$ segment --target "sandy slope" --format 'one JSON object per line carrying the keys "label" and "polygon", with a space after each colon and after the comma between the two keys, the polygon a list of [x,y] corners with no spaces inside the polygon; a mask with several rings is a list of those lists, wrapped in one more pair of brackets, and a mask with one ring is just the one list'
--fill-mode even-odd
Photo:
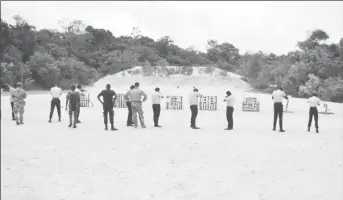
{"label": "sandy slope", "polygon": [[[330,107],[335,111],[336,115],[320,115],[320,134],[306,132],[307,116],[307,106],[303,99],[292,99],[290,109],[296,113],[285,114],[285,125],[286,133],[272,132],[272,102],[269,95],[255,94],[261,101],[261,112],[257,113],[242,112],[240,106],[241,98],[250,95],[239,88],[200,84],[199,88],[202,93],[224,97],[226,89],[231,89],[236,96],[237,102],[234,114],[234,131],[229,132],[222,130],[226,127],[225,114],[225,105],[220,102],[218,111],[204,111],[199,113],[197,124],[203,129],[195,130],[189,129],[189,120],[190,116],[187,101],[183,111],[162,110],[161,121],[162,129],[152,128],[152,109],[149,101],[144,104],[146,123],[149,128],[136,130],[126,127],[127,109],[115,109],[115,121],[118,132],[104,131],[103,127],[101,106],[96,100],[96,95],[104,86],[105,81],[89,89],[95,107],[82,109],[80,118],[83,123],[76,129],[68,129],[67,112],[63,111],[63,122],[48,124],[50,96],[46,95],[32,95],[28,97],[25,125],[17,127],[10,119],[8,97],[2,97],[1,146],[1,195],[3,200],[143,200],[151,199],[162,200],[188,199],[205,200],[319,200],[342,200],[343,174],[342,142],[343,126],[343,105],[331,103]],[[187,95],[192,86],[188,85],[177,89],[173,85],[160,85],[164,94],[178,94]],[[117,92],[124,92],[130,80],[121,79],[113,86]],[[143,89],[150,93],[156,85],[141,84]]]}

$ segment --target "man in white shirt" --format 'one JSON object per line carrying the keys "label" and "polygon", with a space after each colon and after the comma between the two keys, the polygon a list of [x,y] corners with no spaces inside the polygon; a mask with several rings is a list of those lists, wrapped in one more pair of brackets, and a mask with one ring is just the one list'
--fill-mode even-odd
{"label": "man in white shirt", "polygon": [[156,87],[158,88],[155,88],[155,92],[153,93],[151,99],[152,97],[152,105],[153,111],[154,115],[153,113],[154,126],[157,127],[161,127],[158,122],[159,122],[160,111],[161,109],[160,102],[161,104],[161,98],[163,98],[163,96],[160,92],[160,88]]}
{"label": "man in white shirt", "polygon": [[62,95],[62,91],[61,88],[58,87],[56,83],[50,90],[50,94],[52,98],[51,103],[51,108],[50,110],[49,121],[47,122],[51,123],[51,121],[54,111],[55,107],[57,107],[57,111],[59,119],[59,123],[61,120],[61,111],[60,96]]}
{"label": "man in white shirt", "polygon": [[228,128],[224,129],[227,130],[232,130],[233,128],[233,114],[234,108],[233,106],[235,102],[235,99],[232,95],[230,91],[227,91],[226,94],[227,95],[224,101],[225,101],[227,105],[226,114],[227,119],[228,123]]}
{"label": "man in white shirt", "polygon": [[283,103],[282,105],[283,98],[287,99],[288,101],[288,98],[284,91],[283,92],[282,87],[279,86],[277,90],[272,93],[272,98],[274,101],[274,117],[273,126],[273,130],[274,132],[276,128],[277,118],[279,118],[279,124],[280,132],[285,132],[283,129],[283,120],[282,122],[283,116]]}
{"label": "man in white shirt", "polygon": [[202,95],[202,94],[198,92],[198,89],[194,88],[192,93],[189,95],[189,99],[191,114],[191,128],[194,129],[199,129],[196,125],[196,119],[198,112],[198,98],[203,96]]}
{"label": "man in white shirt", "polygon": [[315,122],[316,133],[319,133],[318,126],[318,113],[317,106],[321,105],[320,104],[320,100],[317,96],[317,94],[313,93],[312,97],[311,97],[306,101],[308,102],[310,106],[309,111],[309,115],[308,128],[308,132],[310,132],[311,122],[312,124],[312,119],[314,116]]}

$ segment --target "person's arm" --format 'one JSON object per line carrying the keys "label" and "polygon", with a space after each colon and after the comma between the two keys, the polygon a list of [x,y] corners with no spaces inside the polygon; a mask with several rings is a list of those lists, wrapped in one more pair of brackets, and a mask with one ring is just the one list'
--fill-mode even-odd
{"label": "person's arm", "polygon": [[160,96],[160,98],[164,98],[162,94],[162,93],[159,92]]}
{"label": "person's arm", "polygon": [[117,98],[118,97],[116,93],[114,91],[113,102],[114,103],[115,103]]}
{"label": "person's arm", "polygon": [[147,96],[145,92],[143,91],[142,90],[143,100],[141,101],[145,102],[147,100]]}
{"label": "person's arm", "polygon": [[103,103],[103,102],[100,98],[102,95],[103,97],[103,90],[102,92],[98,94],[97,98],[101,103],[102,105]]}
{"label": "person's arm", "polygon": [[70,92],[68,92],[66,99],[66,106],[65,110],[67,110],[70,96]]}

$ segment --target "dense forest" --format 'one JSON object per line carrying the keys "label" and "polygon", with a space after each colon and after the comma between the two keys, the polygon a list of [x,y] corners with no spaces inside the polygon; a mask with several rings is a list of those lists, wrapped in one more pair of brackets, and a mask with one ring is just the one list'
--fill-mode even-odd
{"label": "dense forest", "polygon": [[177,46],[169,36],[162,37],[156,41],[146,36],[141,35],[138,27],[133,27],[130,35],[116,37],[108,30],[86,25],[80,20],[59,22],[64,31],[49,30],[45,29],[38,30],[21,17],[17,15],[14,16],[15,24],[11,25],[1,19],[1,55],[1,81],[12,84],[17,81],[23,81],[26,89],[45,89],[58,82],[63,88],[69,88],[71,83],[89,84],[108,74],[112,74],[139,65],[148,70],[158,66],[201,66],[216,67],[242,75],[257,90],[270,92],[270,82],[282,85],[286,93],[296,97],[306,97],[313,92],[317,92],[323,100],[338,102],[343,102],[343,38],[335,44],[326,44],[325,41],[330,37],[322,30],[314,30],[305,38],[297,44],[299,48],[284,55],[266,54],[262,52],[240,54],[238,48],[228,42],[219,43],[215,40],[209,39],[207,43],[207,52],[198,51],[191,47],[184,49]]}

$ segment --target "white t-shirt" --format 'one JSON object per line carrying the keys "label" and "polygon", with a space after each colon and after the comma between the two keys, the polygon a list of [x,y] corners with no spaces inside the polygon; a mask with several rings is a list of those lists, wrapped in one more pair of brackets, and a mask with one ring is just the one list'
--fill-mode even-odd
{"label": "white t-shirt", "polygon": [[273,96],[274,103],[281,103],[283,102],[283,98],[287,95],[283,92],[285,91],[282,91],[278,89],[279,90],[277,90],[272,93],[272,98]]}
{"label": "white t-shirt", "polygon": [[10,87],[10,102],[14,102],[15,98],[15,91],[16,89],[12,87]]}
{"label": "white t-shirt", "polygon": [[191,93],[190,93],[189,97],[189,101],[190,105],[198,105],[198,97],[201,97],[202,95],[201,93],[197,92],[193,92]]}
{"label": "white t-shirt", "polygon": [[62,92],[61,88],[54,86],[56,87],[52,87],[50,91],[50,93],[53,99],[54,98],[60,98],[60,97],[62,93]]}
{"label": "white t-shirt", "polygon": [[320,99],[318,97],[314,96],[310,97],[307,101],[309,103],[310,107],[316,107],[320,105]]}
{"label": "white t-shirt", "polygon": [[231,95],[225,98],[225,99],[227,106],[233,107],[233,106],[235,102],[235,98]]}
{"label": "white t-shirt", "polygon": [[161,98],[163,97],[161,93],[159,92],[154,92],[151,97],[152,101],[152,104],[160,104],[161,102]]}

